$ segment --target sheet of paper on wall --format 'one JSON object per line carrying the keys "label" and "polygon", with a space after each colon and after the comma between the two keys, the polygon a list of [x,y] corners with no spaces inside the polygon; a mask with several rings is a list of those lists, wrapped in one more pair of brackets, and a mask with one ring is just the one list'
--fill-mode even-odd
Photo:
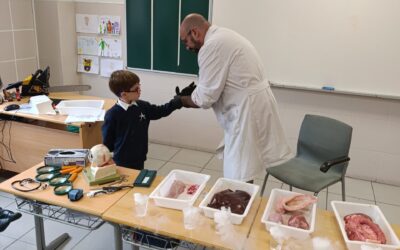
{"label": "sheet of paper on wall", "polygon": [[78,66],[77,71],[80,72],[94,74],[98,74],[99,72],[99,59],[97,56],[79,55],[78,56]]}
{"label": "sheet of paper on wall", "polygon": [[104,121],[105,111],[106,110],[102,110],[100,114],[96,116],[97,115],[82,115],[80,116],[68,115],[65,121],[66,124],[70,123],[79,122],[89,122]]}
{"label": "sheet of paper on wall", "polygon": [[98,38],[98,56],[108,57],[117,58],[121,58],[122,50],[121,39],[113,38]]}
{"label": "sheet of paper on wall", "polygon": [[99,48],[98,42],[98,40],[96,37],[82,36],[77,36],[77,42],[78,54],[91,55],[97,56]]}
{"label": "sheet of paper on wall", "polygon": [[96,15],[80,14],[76,14],[76,32],[87,33],[92,33],[96,34],[100,33],[100,31],[98,27],[99,21],[99,17]]}
{"label": "sheet of paper on wall", "polygon": [[102,58],[101,61],[100,71],[100,75],[106,77],[110,77],[111,73],[117,70],[122,70],[123,68],[123,60],[110,59]]}
{"label": "sheet of paper on wall", "polygon": [[117,35],[121,34],[120,33],[121,27],[120,16],[100,16],[98,25],[99,25],[100,34]]}

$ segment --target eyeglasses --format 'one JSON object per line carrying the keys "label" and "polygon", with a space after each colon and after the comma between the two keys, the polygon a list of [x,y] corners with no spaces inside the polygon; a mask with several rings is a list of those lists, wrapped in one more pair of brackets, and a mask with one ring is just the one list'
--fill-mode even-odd
{"label": "eyeglasses", "polygon": [[192,31],[192,29],[190,29],[187,33],[184,39],[181,39],[182,42],[186,44],[187,42],[188,37],[191,35]]}

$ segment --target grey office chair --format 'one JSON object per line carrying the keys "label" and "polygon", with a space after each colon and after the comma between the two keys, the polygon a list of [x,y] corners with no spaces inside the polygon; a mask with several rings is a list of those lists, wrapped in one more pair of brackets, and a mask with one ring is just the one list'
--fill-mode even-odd
{"label": "grey office chair", "polygon": [[[266,169],[266,174],[261,191],[261,197],[263,194],[269,174],[273,176],[279,180],[289,185],[291,191],[293,187],[313,192],[315,196],[323,189],[340,181],[342,182],[342,200],[345,201],[345,175],[350,158],[348,157],[352,135],[352,127],[344,123],[337,120],[321,116],[306,114],[301,126],[297,146],[297,153],[295,157],[284,163],[277,166],[271,167]],[[326,208],[327,206],[327,198],[326,200]]]}

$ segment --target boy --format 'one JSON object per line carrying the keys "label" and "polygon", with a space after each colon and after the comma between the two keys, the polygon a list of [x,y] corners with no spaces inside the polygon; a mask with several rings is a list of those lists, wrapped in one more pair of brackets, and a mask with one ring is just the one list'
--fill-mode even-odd
{"label": "boy", "polygon": [[156,120],[169,115],[174,111],[181,108],[182,104],[180,96],[177,96],[166,104],[158,106],[145,101],[139,100],[141,92],[140,85],[140,79],[135,73],[124,70],[119,70],[112,73],[109,82],[109,89],[119,98],[116,104],[106,113],[104,123],[102,127],[103,144],[107,146],[110,151],[114,153],[113,158],[116,165],[140,170],[144,168],[144,163],[148,149],[148,131],[150,120]]}

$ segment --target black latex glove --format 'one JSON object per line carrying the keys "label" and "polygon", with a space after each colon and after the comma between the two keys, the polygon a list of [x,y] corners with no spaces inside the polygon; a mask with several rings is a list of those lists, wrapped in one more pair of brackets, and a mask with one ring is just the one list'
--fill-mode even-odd
{"label": "black latex glove", "polygon": [[176,95],[181,96],[190,96],[196,87],[195,83],[193,82],[191,83],[180,91],[179,87],[177,86],[175,90],[176,94]]}

